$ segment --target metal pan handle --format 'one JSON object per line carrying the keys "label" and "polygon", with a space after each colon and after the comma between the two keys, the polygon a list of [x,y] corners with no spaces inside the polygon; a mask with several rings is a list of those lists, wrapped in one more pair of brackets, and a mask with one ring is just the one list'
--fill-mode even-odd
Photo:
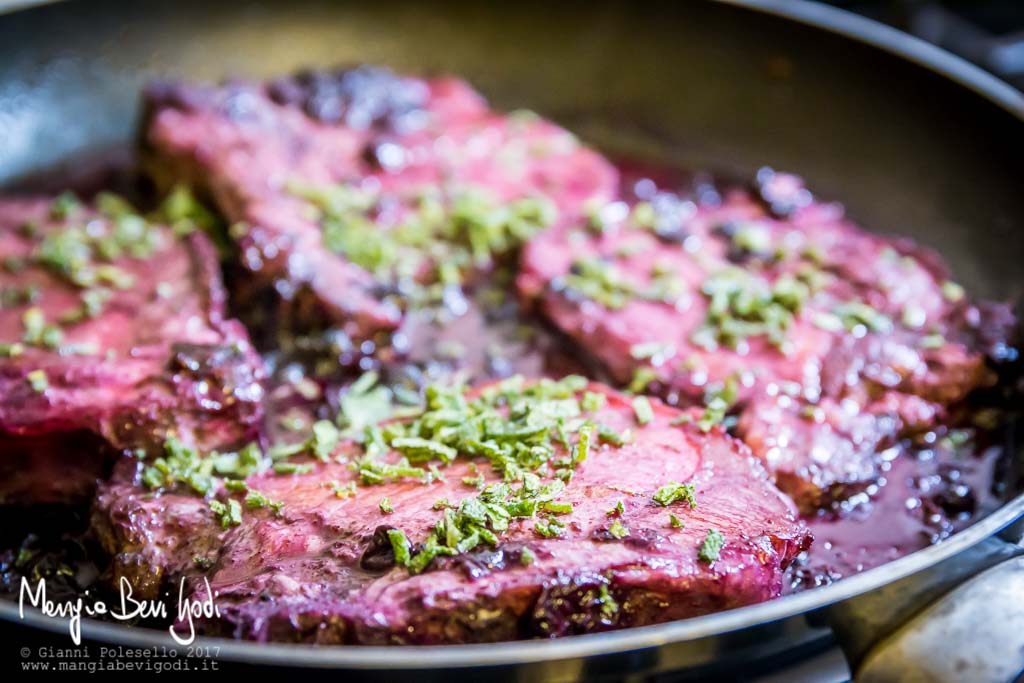
{"label": "metal pan handle", "polygon": [[1024,669],[1024,548],[1021,543],[1024,526],[1020,521],[1011,528],[930,569],[830,608],[826,616],[849,662],[857,683],[882,683],[912,681],[935,683],[969,681],[1000,683],[1014,680]]}

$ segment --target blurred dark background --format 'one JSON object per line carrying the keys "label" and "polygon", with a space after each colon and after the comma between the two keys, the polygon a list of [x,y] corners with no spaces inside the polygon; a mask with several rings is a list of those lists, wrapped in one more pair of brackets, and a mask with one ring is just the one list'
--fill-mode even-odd
{"label": "blurred dark background", "polygon": [[990,71],[1019,88],[1024,90],[1024,0],[834,0],[827,3],[886,23],[948,50]]}

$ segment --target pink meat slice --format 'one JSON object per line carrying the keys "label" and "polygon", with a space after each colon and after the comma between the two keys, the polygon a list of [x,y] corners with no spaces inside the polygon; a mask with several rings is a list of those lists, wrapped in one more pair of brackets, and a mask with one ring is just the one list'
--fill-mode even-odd
{"label": "pink meat slice", "polygon": [[[316,462],[309,473],[250,476],[247,485],[284,506],[277,515],[268,509],[246,510],[240,525],[225,532],[212,513],[200,514],[192,499],[169,496],[138,496],[116,516],[118,539],[148,537],[162,557],[140,548],[124,547],[124,567],[134,558],[150,568],[161,563],[168,576],[182,571],[200,596],[208,580],[216,595],[221,618],[204,622],[204,631],[251,639],[360,643],[434,643],[479,642],[534,636],[546,637],[661,622],[763,601],[782,593],[784,568],[812,541],[789,500],[773,486],[766,471],[746,447],[717,428],[706,434],[688,424],[674,424],[682,412],[653,401],[654,421],[638,427],[629,398],[594,383],[587,388],[607,396],[605,406],[591,416],[596,422],[634,436],[624,447],[604,445],[590,452],[558,500],[574,504],[561,537],[543,538],[533,530],[534,520],[514,521],[495,547],[483,545],[462,556],[437,559],[420,575],[398,566],[372,564],[382,529],[402,528],[414,545],[427,538],[440,514],[433,505],[442,497],[455,504],[478,491],[461,480],[481,471],[489,484],[500,480],[483,460],[473,463],[461,458],[442,470],[445,478],[428,484],[409,480],[357,488],[355,495],[339,498],[334,490],[357,478],[346,462]],[[651,499],[656,490],[671,481],[695,486],[697,508],[679,502],[663,508]],[[726,541],[717,560],[708,563],[697,556],[710,528],[721,531]],[[206,551],[213,566],[205,573],[191,565],[193,553]],[[607,531],[615,519],[629,530],[624,538],[616,539]],[[378,505],[387,496],[394,511],[385,515]],[[334,456],[349,456],[352,446],[342,444]],[[669,513],[677,514],[684,527],[672,526]],[[522,559],[527,551],[537,558],[528,566]],[[622,501],[621,516],[608,515]]]}
{"label": "pink meat slice", "polygon": [[306,201],[288,190],[294,184],[315,187],[340,186],[380,196],[382,208],[372,218],[375,229],[391,230],[412,211],[409,198],[428,193],[456,194],[467,188],[485,191],[499,203],[541,196],[557,206],[558,224],[576,221],[589,201],[609,201],[618,183],[616,169],[561,128],[536,116],[500,114],[489,109],[483,98],[463,81],[445,77],[429,79],[398,77],[384,70],[365,68],[307,73],[265,84],[231,83],[217,88],[168,83],[149,88],[146,136],[154,176],[166,182],[187,181],[209,193],[229,220],[249,226],[237,239],[238,254],[257,280],[292,302],[288,306],[341,327],[356,338],[396,327],[402,318],[402,302],[382,295],[383,285],[375,275],[324,246],[321,230]]}
{"label": "pink meat slice", "polygon": [[793,498],[803,512],[813,514],[815,510],[830,507],[863,492],[870,492],[881,473],[880,466],[883,460],[897,457],[899,438],[916,430],[924,431],[944,415],[941,407],[916,396],[892,392],[863,406],[850,399],[836,401],[827,397],[814,404],[786,395],[757,398],[741,412],[736,433],[766,465],[773,474],[778,486]]}
{"label": "pink meat slice", "polygon": [[[209,579],[219,599],[224,622],[211,628],[229,629],[235,636],[371,643],[429,643],[489,641],[533,635],[552,636],[677,619],[766,600],[781,593],[784,567],[811,541],[786,498],[772,486],[765,471],[742,444],[717,430],[707,435],[692,427],[671,424],[680,413],[656,402],[654,422],[638,429],[626,397],[594,384],[609,400],[593,419],[617,430],[633,429],[635,441],[620,448],[605,446],[582,462],[561,499],[574,503],[562,538],[540,539],[529,520],[515,523],[495,548],[469,554],[415,576],[402,567],[379,573],[361,568],[359,561],[380,525],[405,529],[414,544],[428,535],[438,513],[429,511],[440,497],[455,503],[476,492],[460,483],[471,472],[466,462],[444,469],[446,483],[399,483],[359,489],[357,495],[341,500],[323,486],[325,481],[347,482],[355,475],[343,465],[318,465],[312,474],[258,479],[248,482],[270,498],[284,502],[283,516],[255,515],[230,535]],[[693,483],[698,501],[696,509],[658,506],[651,498],[658,487],[670,481]],[[698,550],[710,528],[721,530],[727,541],[718,560],[709,564],[698,559]],[[630,531],[620,542],[607,535],[611,510],[622,500],[621,521]],[[596,596],[604,588],[621,607],[614,617],[602,616]],[[678,530],[669,524],[668,512],[678,512],[686,525]],[[386,495],[395,511],[383,516],[377,504]],[[537,557],[533,565],[521,566],[524,547]],[[495,480],[486,465],[478,463],[489,480]]]}
{"label": "pink meat slice", "polygon": [[[918,412],[935,418],[977,388],[989,385],[995,377],[985,363],[990,344],[978,341],[985,317],[948,278],[939,257],[908,242],[867,233],[847,219],[838,205],[817,202],[796,177],[771,172],[759,187],[760,195],[736,189],[700,203],[663,190],[652,191],[640,201],[619,202],[598,212],[600,226],[567,226],[538,236],[525,247],[517,282],[521,296],[601,362],[619,383],[637,380],[682,405],[699,403],[709,389],[737,382],[742,435],[767,463],[781,486],[805,507],[863,490],[877,479],[880,450],[921,424],[887,419],[889,402],[928,405]],[[758,332],[732,343],[701,330],[715,327],[711,295],[721,278],[730,279],[744,292],[769,292],[780,283],[799,281],[808,287],[781,341]],[[617,306],[581,291],[574,278],[584,274],[581,255],[607,272],[609,281],[631,291]],[[821,423],[802,421],[799,415],[813,411],[836,417]],[[666,273],[673,288],[666,297],[646,294],[664,287]],[[768,199],[786,196],[783,209]],[[789,403],[780,414],[779,396]]]}
{"label": "pink meat slice", "polygon": [[[0,255],[25,266],[0,271],[0,291],[17,293],[32,290],[31,301],[16,295],[0,309],[1,343],[19,350],[0,359],[0,428],[5,501],[16,502],[71,502],[90,492],[112,452],[158,445],[169,434],[212,447],[253,438],[260,413],[262,363],[249,344],[245,328],[224,314],[225,298],[214,248],[202,234],[194,233],[179,239],[167,228],[156,227],[154,252],[142,259],[124,255],[106,262],[131,279],[131,287],[107,287],[109,297],[97,314],[59,326],[64,337],[55,348],[24,342],[26,312],[36,307],[50,325],[82,306],[82,290],[49,268],[35,264],[32,257],[44,239],[72,226],[101,232],[110,228],[112,219],[85,205],[66,218],[54,218],[50,198],[0,199]],[[44,386],[33,386],[32,377],[45,376]]]}

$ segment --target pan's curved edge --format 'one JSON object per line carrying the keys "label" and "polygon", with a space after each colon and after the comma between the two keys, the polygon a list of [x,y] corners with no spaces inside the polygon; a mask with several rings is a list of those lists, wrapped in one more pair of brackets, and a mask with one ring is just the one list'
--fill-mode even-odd
{"label": "pan's curved edge", "polygon": [[[292,644],[263,644],[215,638],[199,638],[196,645],[219,648],[219,659],[259,664],[329,668],[412,670],[512,665],[572,660],[627,652],[717,636],[752,626],[781,621],[835,604],[932,566],[974,546],[1024,516],[1024,493],[989,515],[945,541],[831,585],[742,608],[676,622],[598,634],[571,636],[549,641],[519,641],[479,645],[421,646],[316,646]],[[1024,121],[1024,93],[962,59],[910,35],[840,9],[804,0],[713,0],[721,3],[793,21],[868,45],[921,66],[960,85]],[[134,647],[161,647],[175,644],[168,633],[82,619],[82,635],[85,639]],[[35,608],[25,608],[23,619],[16,603],[0,601],[0,619],[23,622],[27,626],[51,632],[67,632],[67,620],[48,617]],[[0,0],[0,14],[53,3],[59,0]]]}
{"label": "pan's curved edge", "polygon": [[0,14],[5,14],[20,10],[33,8],[62,1],[63,0],[0,0]]}
{"label": "pan's curved edge", "polygon": [[909,34],[876,21],[838,8],[807,0],[713,0],[717,2],[773,15],[827,31],[868,45],[926,68],[959,84],[1024,120],[1024,93],[992,74],[956,55]]}

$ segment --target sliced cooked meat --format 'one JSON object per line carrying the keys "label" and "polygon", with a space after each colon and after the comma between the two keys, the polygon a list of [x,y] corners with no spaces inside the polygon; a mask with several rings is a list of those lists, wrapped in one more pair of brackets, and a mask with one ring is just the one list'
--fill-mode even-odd
{"label": "sliced cooked meat", "polygon": [[889,392],[880,399],[863,406],[852,400],[837,401],[826,397],[815,404],[784,394],[755,400],[743,410],[738,422],[737,433],[766,464],[773,473],[778,487],[791,496],[803,512],[810,514],[868,490],[879,478],[881,461],[897,456],[897,440],[910,431],[934,425],[942,413],[942,408],[915,396]]}
{"label": "sliced cooked meat", "polygon": [[218,555],[226,532],[211,515],[208,502],[194,491],[165,491],[155,496],[151,488],[141,483],[144,465],[136,459],[126,457],[117,461],[110,477],[100,483],[93,505],[92,530],[112,559],[109,575],[116,586],[126,579],[139,598],[156,598],[170,581],[199,573]]}
{"label": "sliced cooked meat", "polygon": [[864,404],[880,393],[894,390],[914,395],[944,405],[954,404],[963,400],[971,390],[987,384],[991,377],[984,354],[957,341],[940,343],[911,334],[894,333],[887,335],[870,335],[860,338],[848,337],[838,340],[822,361],[820,376],[822,394],[829,396],[850,396]]}
{"label": "sliced cooked meat", "polygon": [[8,502],[66,502],[89,492],[104,468],[104,460],[118,451],[160,445],[169,433],[210,448],[250,438],[260,415],[260,360],[248,344],[246,332],[237,322],[224,318],[224,297],[213,247],[198,231],[178,239],[169,228],[150,222],[110,195],[101,199],[102,211],[85,206],[67,196],[57,199],[11,199],[0,201],[0,250],[6,267],[0,274],[0,330],[0,418],[4,471],[17,469],[17,476],[4,476],[3,499]]}
{"label": "sliced cooked meat", "polygon": [[[879,400],[937,404],[926,412],[933,416],[995,378],[986,365],[986,351],[1005,343],[979,342],[982,319],[966,301],[962,289],[947,279],[938,257],[908,243],[865,233],[844,218],[840,206],[817,203],[795,177],[772,173],[761,182],[761,198],[738,190],[699,204],[668,192],[652,190],[631,205],[619,201],[596,211],[585,226],[558,228],[533,238],[524,250],[518,286],[525,299],[538,301],[544,314],[603,363],[617,380],[639,390],[650,386],[682,404],[719,397],[723,386],[735,385],[734,399],[747,427],[743,434],[789,492],[805,506],[867,488],[876,477],[877,448],[898,438],[910,425],[878,417]],[[800,413],[817,409],[838,421],[800,422]],[[779,415],[778,394],[796,406]],[[763,432],[776,433],[780,446]],[[720,419],[726,406],[715,407]]]}
{"label": "sliced cooked meat", "polygon": [[[224,541],[206,577],[216,594],[221,618],[203,625],[206,630],[257,639],[371,643],[451,643],[588,632],[675,619],[770,599],[781,592],[784,567],[811,542],[807,531],[750,450],[717,428],[705,433],[688,423],[673,424],[683,414],[656,401],[631,405],[628,397],[578,378],[524,385],[514,379],[464,397],[463,391],[430,391],[428,411],[369,430],[362,445],[345,440],[324,461],[298,456],[218,493],[215,513],[193,516],[195,499],[131,496],[136,514],[119,514],[120,539],[151,537],[154,548],[173,550],[160,559],[168,575]],[[128,542],[123,546],[125,567],[135,558],[151,564],[155,554]],[[196,571],[188,568],[195,591],[206,590]]]}
{"label": "sliced cooked meat", "polygon": [[[643,367],[670,392],[697,399],[709,382],[721,382],[732,375],[751,375],[747,388],[792,381],[817,391],[821,364],[842,339],[867,339],[859,345],[880,347],[871,362],[877,374],[888,368],[901,378],[925,370],[905,367],[905,359],[948,350],[944,334],[957,335],[951,323],[963,293],[933,270],[933,258],[916,258],[907,245],[865,233],[844,219],[836,206],[811,204],[784,219],[770,217],[752,197],[737,190],[720,203],[699,206],[664,192],[629,209],[624,203],[611,204],[592,218],[590,229],[568,227],[547,232],[531,240],[524,252],[518,287],[528,299],[538,298],[545,314],[607,365],[618,381],[626,383]],[[961,367],[982,365],[982,354],[967,350],[963,359],[951,358],[949,376],[933,377],[930,382],[958,386],[960,396],[981,378]],[[854,356],[864,357],[866,349],[856,349]]]}
{"label": "sliced cooked meat", "polygon": [[449,299],[462,281],[487,268],[537,230],[578,220],[588,202],[610,200],[618,182],[614,168],[564,130],[531,114],[502,115],[489,110],[481,96],[460,80],[400,78],[383,69],[366,68],[311,72],[265,84],[232,83],[217,88],[164,83],[149,88],[146,141],[156,179],[186,180],[210,195],[232,223],[241,263],[256,276],[249,287],[271,289],[285,300],[277,321],[300,327],[326,322],[340,327],[357,339],[396,327],[408,306]]}

